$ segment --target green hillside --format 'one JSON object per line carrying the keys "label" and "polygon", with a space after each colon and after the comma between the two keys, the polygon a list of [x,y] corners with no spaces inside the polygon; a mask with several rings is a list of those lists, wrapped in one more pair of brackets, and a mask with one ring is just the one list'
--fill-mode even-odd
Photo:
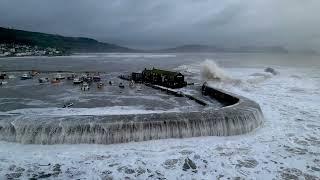
{"label": "green hillside", "polygon": [[12,43],[29,45],[42,47],[44,48],[48,47],[52,47],[60,49],[70,53],[81,52],[134,52],[134,50],[124,47],[118,46],[118,45],[99,42],[93,39],[81,37],[68,37],[57,35],[42,33],[19,30],[3,28],[0,27],[0,43]]}

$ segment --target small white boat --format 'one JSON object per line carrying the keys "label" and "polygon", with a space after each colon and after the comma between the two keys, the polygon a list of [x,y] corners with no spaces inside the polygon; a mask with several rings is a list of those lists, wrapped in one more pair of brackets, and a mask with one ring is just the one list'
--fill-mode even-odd
{"label": "small white boat", "polygon": [[32,77],[31,76],[27,74],[23,74],[21,77],[21,80],[31,79]]}
{"label": "small white boat", "polygon": [[60,74],[58,74],[54,77],[56,78],[54,79],[61,80],[66,78]]}
{"label": "small white boat", "polygon": [[96,76],[92,76],[94,77],[92,78],[94,82],[100,82],[101,81],[101,77],[98,75],[94,75]]}
{"label": "small white boat", "polygon": [[8,78],[10,79],[14,79],[17,78],[13,75],[9,75]]}
{"label": "small white boat", "polygon": [[88,91],[90,88],[88,83],[86,82],[84,82],[81,87],[81,90],[84,91]]}
{"label": "small white boat", "polygon": [[78,78],[74,78],[73,80],[73,84],[80,84],[84,81],[82,79]]}
{"label": "small white boat", "polygon": [[0,81],[0,85],[5,85],[9,83],[6,81],[2,81],[1,83]]}

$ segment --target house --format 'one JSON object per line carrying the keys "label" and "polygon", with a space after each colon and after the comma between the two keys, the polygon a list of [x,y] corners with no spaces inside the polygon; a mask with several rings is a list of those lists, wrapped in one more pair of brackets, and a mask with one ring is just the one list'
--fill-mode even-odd
{"label": "house", "polygon": [[143,77],[142,73],[140,73],[132,72],[131,76],[131,80],[135,81],[136,82],[143,82]]}
{"label": "house", "polygon": [[[149,70],[147,69],[145,69],[141,74],[144,83],[145,82],[150,83],[167,87],[172,88],[180,88],[186,86],[187,84],[184,80],[184,75],[178,72],[174,72],[165,70],[157,69],[154,68]],[[138,77],[141,75],[136,75],[134,76]]]}

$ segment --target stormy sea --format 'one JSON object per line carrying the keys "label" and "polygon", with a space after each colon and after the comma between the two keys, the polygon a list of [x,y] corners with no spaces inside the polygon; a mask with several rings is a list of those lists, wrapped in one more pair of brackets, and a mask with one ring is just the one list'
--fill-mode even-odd
{"label": "stormy sea", "polygon": [[[75,72],[96,71],[103,72],[106,79],[116,81],[119,74],[132,72],[154,67],[177,71],[185,75],[187,81],[199,85],[206,81],[212,86],[246,97],[260,104],[264,117],[263,125],[252,132],[243,135],[223,137],[199,137],[180,139],[167,139],[106,145],[98,144],[60,144],[46,145],[0,141],[0,179],[26,179],[33,178],[70,179],[320,179],[320,56],[303,54],[225,53],[161,53],[157,54],[147,53],[109,53],[105,54],[80,54],[64,57],[34,57],[0,58],[0,71],[10,71],[17,79],[9,79],[7,84],[0,86],[0,117],[14,114],[16,118],[25,118],[33,124],[32,118],[41,115],[52,115],[67,116],[71,114],[88,115],[155,113],[190,111],[197,111],[200,107],[192,102],[171,97],[154,90],[146,90],[138,93],[134,93],[126,89],[119,93],[118,88],[97,92],[83,93],[73,86],[66,83],[59,86],[47,85],[43,86],[35,85],[34,80],[21,82],[19,78],[22,72],[34,69],[45,71],[62,71]],[[75,106],[69,109],[60,109],[65,102],[75,102]],[[210,102],[219,108],[219,102]],[[3,118],[0,123],[8,120]],[[199,90],[195,88],[189,91]]]}

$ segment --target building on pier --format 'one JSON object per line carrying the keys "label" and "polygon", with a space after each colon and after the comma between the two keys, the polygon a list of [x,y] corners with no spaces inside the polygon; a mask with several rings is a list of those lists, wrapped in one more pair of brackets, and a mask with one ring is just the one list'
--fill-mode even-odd
{"label": "building on pier", "polygon": [[141,82],[154,84],[164,86],[170,88],[180,88],[186,86],[187,84],[184,79],[184,74],[183,76],[180,72],[176,72],[164,70],[154,68],[152,69],[145,69],[141,72],[143,73],[132,73],[131,78],[133,81],[137,82]]}

